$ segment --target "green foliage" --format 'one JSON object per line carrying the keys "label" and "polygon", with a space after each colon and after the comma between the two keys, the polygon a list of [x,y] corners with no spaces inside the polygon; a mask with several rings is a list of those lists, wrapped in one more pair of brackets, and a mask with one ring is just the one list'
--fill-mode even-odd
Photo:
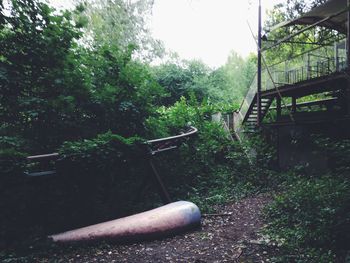
{"label": "green foliage", "polygon": [[94,134],[111,130],[116,133],[126,136],[132,136],[136,134],[142,134],[144,129],[143,122],[148,116],[154,112],[154,105],[163,95],[163,90],[152,77],[150,70],[148,66],[139,62],[132,60],[133,48],[130,47],[128,53],[121,52],[117,47],[103,46],[95,51],[90,51],[85,58],[85,64],[89,71],[86,77],[91,94],[91,99],[86,106],[88,122],[86,124],[90,130],[95,130]]}
{"label": "green foliage", "polygon": [[350,162],[348,157],[350,147],[349,140],[345,139],[330,139],[320,135],[313,135],[313,140],[318,147],[318,150],[328,158],[328,164],[331,168],[328,173],[306,175],[302,168],[286,174],[284,176],[282,185],[283,193],[276,196],[274,201],[266,210],[267,221],[269,222],[265,233],[282,245],[282,254],[285,254],[280,259],[281,263],[292,259],[297,262],[335,262],[335,257],[340,251],[349,249],[348,245],[350,240],[349,229],[350,208],[349,204],[350,194],[349,168]]}
{"label": "green foliage", "polygon": [[154,66],[154,71],[155,77],[159,84],[166,89],[167,92],[169,93],[167,98],[163,99],[162,104],[168,106],[173,104],[177,101],[184,95],[188,99],[190,94],[194,94],[198,100],[202,100],[204,97],[208,96],[207,90],[209,85],[208,81],[211,70],[206,65],[199,61],[184,61],[176,63],[168,63],[155,67]]}
{"label": "green foliage", "polygon": [[190,94],[194,94],[198,101],[205,99],[214,104],[219,104],[221,103],[239,105],[255,73],[255,57],[252,56],[246,59],[241,58],[237,53],[232,52],[229,57],[225,65],[215,70],[211,69],[200,61],[183,61],[171,62],[155,67],[155,76],[159,84],[167,90],[169,96],[163,100],[163,104],[168,106],[179,100],[182,96],[189,98]]}
{"label": "green foliage", "polygon": [[314,137],[315,144],[319,147],[319,151],[324,152],[328,158],[328,163],[331,169],[333,174],[340,177],[345,178],[348,180],[350,179],[349,175],[350,175],[350,139],[333,140],[329,138],[325,138],[318,135],[314,136]]}
{"label": "green foliage", "polygon": [[43,3],[36,1],[25,0],[21,1],[12,1],[11,15],[5,16],[6,11],[0,10],[4,22],[1,29],[0,47],[2,51],[2,61],[0,65],[0,85],[1,89],[0,102],[1,113],[0,118],[4,127],[6,124],[11,133],[23,133],[32,132],[31,137],[35,139],[41,137],[42,133],[50,134],[47,125],[54,125],[50,119],[61,119],[51,104],[65,99],[64,73],[62,69],[66,68],[69,50],[75,45],[73,40],[80,36],[80,31],[72,21],[71,14],[67,12],[53,15],[53,10]]}
{"label": "green foliage", "polygon": [[84,38],[84,41],[95,46],[118,46],[123,52],[128,50],[129,46],[132,45],[137,47],[136,53],[141,59],[148,60],[153,59],[162,55],[164,51],[163,46],[161,42],[152,38],[150,31],[147,25],[152,11],[153,1],[149,0],[130,1],[122,0],[109,1],[105,0],[89,0],[87,1],[81,1],[83,10],[81,17],[87,20],[87,25]]}
{"label": "green foliage", "polygon": [[18,137],[0,136],[0,182],[4,188],[7,180],[11,181],[17,179],[23,173],[25,166],[25,159],[26,153],[20,150],[25,148],[25,143],[22,139]]}
{"label": "green foliage", "polygon": [[27,155],[25,153],[14,150],[16,149],[10,148],[0,149],[0,162],[1,176],[0,181],[3,185],[5,179],[9,180],[10,179],[5,177],[12,177],[22,175],[25,165],[24,157]]}
{"label": "green foliage", "polygon": [[321,248],[326,250],[337,247],[342,247],[349,243],[349,223],[350,209],[349,205],[350,197],[350,186],[348,182],[339,179],[328,177],[324,177],[317,179],[301,179],[288,186],[288,190],[281,195],[276,197],[274,203],[267,208],[267,214],[269,221],[268,232],[274,239],[283,240],[283,244],[291,248]]}
{"label": "green foliage", "polygon": [[61,160],[58,161],[58,165],[59,169],[63,169],[62,173],[66,173],[70,174],[74,171],[79,171],[87,176],[95,176],[96,173],[106,176],[115,175],[121,165],[129,165],[138,158],[143,157],[146,153],[146,147],[141,144],[144,141],[138,137],[131,137],[126,139],[121,136],[113,134],[110,132],[98,135],[96,138],[88,140],[71,142],[66,142],[60,147],[59,152],[61,156]]}
{"label": "green foliage", "polygon": [[285,2],[287,2],[285,6],[284,7],[289,19],[294,19],[298,17],[309,10],[317,6],[326,2],[326,0],[288,0]]}
{"label": "green foliage", "polygon": [[153,105],[162,98],[163,91],[153,78],[148,65],[135,61],[132,57],[136,49],[131,44],[125,49],[115,45],[101,45],[93,49],[77,45],[77,41],[82,33],[78,23],[74,23],[73,14],[67,11],[58,13],[40,1],[27,1],[13,0],[11,7],[11,15],[5,16],[6,12],[2,12],[3,22],[1,30],[0,46],[2,50],[2,60],[0,66],[0,85],[1,89],[0,102],[2,127],[0,133],[6,136],[10,134],[17,134],[31,141],[32,152],[52,151],[66,140],[70,140],[94,137],[109,130],[124,136],[132,136],[138,134],[142,134],[144,130],[143,123],[148,116],[154,112]]}
{"label": "green foliage", "polygon": [[[258,168],[251,165],[244,151],[238,142],[232,142],[227,133],[220,124],[211,121],[211,114],[216,112],[214,107],[206,102],[198,103],[193,95],[189,101],[183,97],[172,106],[167,108],[161,107],[158,112],[159,116],[149,118],[147,122],[150,131],[154,131],[157,136],[166,136],[175,133],[189,123],[198,128],[198,132],[197,136],[181,147],[179,153],[175,153],[165,156],[160,156],[158,164],[165,178],[167,186],[170,186],[170,193],[177,198],[185,199],[184,197],[195,202],[204,211],[212,210],[212,204],[222,203],[228,200],[241,197],[258,189],[262,190],[273,183],[274,174],[266,171],[266,166]],[[261,143],[259,159],[267,161],[267,154],[263,155],[263,148]],[[258,145],[258,138],[254,144]]]}
{"label": "green foliage", "polygon": [[[0,121],[0,162],[2,186],[0,208],[4,212],[0,217],[0,234],[7,237],[0,240],[17,240],[33,227],[38,227],[43,235],[51,232],[98,222],[146,209],[160,202],[149,176],[149,168],[146,146],[141,138],[157,138],[177,134],[190,124],[198,128],[198,134],[180,146],[179,150],[156,156],[155,162],[173,199],[188,199],[196,201],[205,210],[209,210],[211,205],[223,202],[249,192],[256,187],[262,188],[269,175],[251,167],[240,146],[232,141],[220,123],[211,122],[211,113],[235,110],[254,72],[254,57],[244,60],[233,52],[223,68],[212,70],[199,61],[184,61],[177,63],[170,63],[152,68],[134,57],[142,57],[152,43],[148,38],[143,15],[149,13],[152,1],[105,1],[89,6],[79,5],[76,10],[59,12],[38,0],[12,0],[7,11],[1,5],[0,26]],[[57,163],[57,176],[31,184],[24,180],[8,188],[8,178],[22,175],[27,165],[24,156],[57,151],[61,154]],[[22,234],[18,226],[27,228]],[[262,152],[258,157],[267,161]],[[141,192],[147,182],[147,191]]]}
{"label": "green foliage", "polygon": [[[229,56],[224,66],[221,67],[215,71],[212,78],[215,83],[213,86],[212,92],[217,95],[214,97],[216,102],[221,101],[232,103],[240,104],[246,93],[256,72],[256,56],[252,54],[245,59],[238,55],[236,52],[232,51]],[[223,81],[218,81],[218,79],[223,78]]]}
{"label": "green foliage", "polygon": [[[307,51],[314,49],[319,46],[314,43],[333,43],[341,34],[329,29],[317,27],[304,32],[283,43],[264,52],[265,60],[268,66],[288,60]],[[302,28],[302,26],[286,27],[279,28],[272,31],[271,30],[274,26],[280,23],[297,18],[298,17],[312,8],[325,2],[325,0],[315,0],[311,1],[305,0],[288,0],[286,4],[276,4],[273,9],[269,11],[264,26],[264,30],[267,36],[268,42],[263,42],[263,47],[267,47],[285,37],[291,35]],[[301,65],[287,65],[290,67],[292,66],[297,67]]]}

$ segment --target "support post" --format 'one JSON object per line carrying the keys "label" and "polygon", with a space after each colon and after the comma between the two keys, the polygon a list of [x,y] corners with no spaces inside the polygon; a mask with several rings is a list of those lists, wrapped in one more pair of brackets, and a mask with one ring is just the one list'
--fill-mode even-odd
{"label": "support post", "polygon": [[152,157],[150,157],[149,162],[151,168],[153,173],[155,182],[162,200],[165,204],[167,204],[171,202],[171,199],[169,194],[165,187],[165,186],[155,166],[153,162]]}
{"label": "support post", "polygon": [[[348,10],[347,15],[347,40],[346,44],[347,56],[347,70],[349,73],[350,65],[350,8],[349,10],[350,4],[350,0],[348,0],[347,3]],[[346,95],[346,106],[347,114],[350,115],[350,81],[348,78],[347,82]]]}
{"label": "support post", "polygon": [[277,116],[277,121],[279,121],[281,117],[281,99],[278,95],[278,97],[276,97],[276,105],[277,103],[276,108],[277,114],[276,118]]}
{"label": "support post", "polygon": [[338,47],[336,42],[334,42],[334,50],[335,58],[334,56],[335,68],[336,72],[340,71],[339,70],[339,54]]}
{"label": "support post", "polygon": [[350,4],[350,0],[347,0],[347,5],[348,9],[347,14],[347,39],[346,43],[347,57],[347,67],[349,70],[350,66],[349,68],[350,62],[350,9],[349,11]]}
{"label": "support post", "polygon": [[296,97],[293,96],[292,99],[292,113],[295,114],[296,112]]}
{"label": "support post", "polygon": [[257,64],[257,126],[260,126],[261,124],[261,116],[262,118],[261,111],[261,0],[259,0],[258,13],[258,37]]}

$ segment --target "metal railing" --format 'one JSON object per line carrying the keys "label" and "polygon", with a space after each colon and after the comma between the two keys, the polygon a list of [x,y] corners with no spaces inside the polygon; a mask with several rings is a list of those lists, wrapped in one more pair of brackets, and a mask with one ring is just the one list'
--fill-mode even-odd
{"label": "metal railing", "polygon": [[[343,70],[347,66],[346,53],[346,41],[342,40],[331,45],[322,46],[294,57],[290,59],[270,66],[262,70],[262,91],[270,90],[287,85],[290,85],[315,78],[324,76]],[[254,79],[253,79],[244,99],[243,100],[239,110],[235,115],[235,128],[240,127],[246,116],[256,95],[257,87],[257,75],[255,75]]]}
{"label": "metal railing", "polygon": [[262,90],[267,90],[274,89],[276,85],[278,87],[290,84],[294,84],[303,81],[319,77],[328,75],[334,72],[340,71],[344,69],[346,65],[346,42],[344,39],[343,41],[334,43],[333,45],[322,46],[288,60],[282,62],[268,67],[268,69],[272,77],[272,80],[266,68],[262,72]]}

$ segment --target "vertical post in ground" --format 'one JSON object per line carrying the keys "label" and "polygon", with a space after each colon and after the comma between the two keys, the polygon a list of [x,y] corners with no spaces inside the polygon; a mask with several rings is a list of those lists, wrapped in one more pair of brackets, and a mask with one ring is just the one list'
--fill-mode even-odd
{"label": "vertical post in ground", "polygon": [[294,95],[292,98],[292,114],[294,115],[296,112],[296,98]]}
{"label": "vertical post in ground", "polygon": [[280,120],[281,116],[281,99],[278,95],[276,98],[276,105],[277,103],[276,107],[277,115],[276,117],[278,122]]}
{"label": "vertical post in ground", "polygon": [[347,59],[347,67],[349,70],[350,66],[350,8],[349,10],[350,4],[350,0],[348,0],[347,3],[348,10],[347,15],[347,39],[346,43]]}
{"label": "vertical post in ground", "polygon": [[171,199],[169,194],[165,187],[165,186],[153,162],[153,161],[150,156],[149,163],[153,173],[155,182],[158,189],[158,191],[161,197],[163,202],[166,204],[171,203]]}
{"label": "vertical post in ground", "polygon": [[260,126],[261,124],[261,116],[262,118],[261,111],[261,0],[259,0],[258,11],[258,45],[257,56],[258,54],[257,60],[258,58],[257,65],[257,98],[256,96],[257,102],[257,126]]}
{"label": "vertical post in ground", "polygon": [[[350,8],[350,0],[348,0],[347,3],[348,10],[347,17],[348,21],[347,22],[347,39],[346,43],[347,57],[347,69],[346,69],[349,73],[350,67]],[[346,105],[347,109],[346,110],[348,115],[350,115],[350,81],[348,78],[347,82],[346,95]]]}

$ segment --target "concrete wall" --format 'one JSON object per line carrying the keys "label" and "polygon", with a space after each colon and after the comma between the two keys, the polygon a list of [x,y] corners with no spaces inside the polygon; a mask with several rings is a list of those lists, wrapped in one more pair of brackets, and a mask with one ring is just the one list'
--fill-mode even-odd
{"label": "concrete wall", "polygon": [[315,124],[302,124],[288,125],[276,127],[276,143],[278,158],[278,162],[280,169],[285,170],[299,166],[305,166],[307,171],[326,171],[330,166],[327,154],[324,152],[320,152],[320,149],[315,146],[313,135],[317,134],[321,134],[326,137],[338,139],[345,138],[350,138],[350,121],[348,120],[329,123]]}

